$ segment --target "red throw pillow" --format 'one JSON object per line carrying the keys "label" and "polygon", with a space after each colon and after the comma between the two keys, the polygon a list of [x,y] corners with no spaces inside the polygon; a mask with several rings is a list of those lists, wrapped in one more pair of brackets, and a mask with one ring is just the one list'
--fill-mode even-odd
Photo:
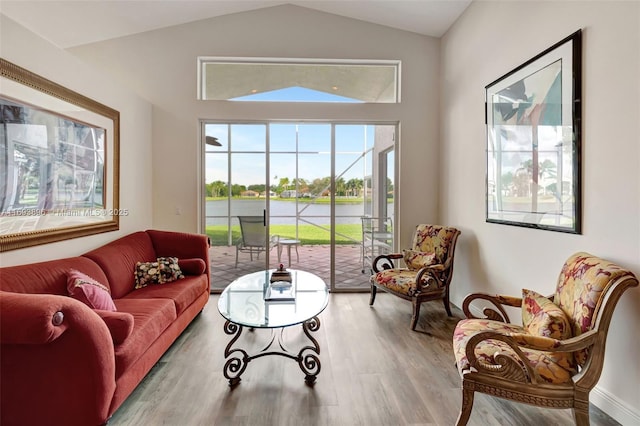
{"label": "red throw pillow", "polygon": [[124,312],[114,312],[102,310],[94,310],[103,320],[107,326],[112,337],[114,344],[117,345],[123,342],[132,332],[134,324],[134,318],[132,314]]}
{"label": "red throw pillow", "polygon": [[109,311],[117,311],[116,307],[111,296],[108,288],[94,279],[79,271],[72,269],[67,274],[67,289],[70,296],[84,303],[93,309],[99,309]]}
{"label": "red throw pillow", "polygon": [[183,273],[187,275],[200,275],[204,273],[206,269],[206,265],[204,260],[199,258],[193,258],[191,259],[179,259],[178,264]]}

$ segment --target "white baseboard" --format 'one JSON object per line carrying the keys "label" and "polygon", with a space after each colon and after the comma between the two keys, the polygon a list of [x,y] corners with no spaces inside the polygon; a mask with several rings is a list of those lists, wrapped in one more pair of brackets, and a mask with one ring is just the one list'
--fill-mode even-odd
{"label": "white baseboard", "polygon": [[[590,402],[611,417],[624,426],[635,426],[640,425],[640,411],[624,403],[608,392],[596,386],[590,393]],[[480,317],[484,317],[484,316],[481,310],[475,307],[470,307],[470,309],[475,316]]]}
{"label": "white baseboard", "polygon": [[590,394],[590,402],[601,410],[624,426],[640,425],[640,413],[638,410],[631,407],[606,391],[596,386]]}

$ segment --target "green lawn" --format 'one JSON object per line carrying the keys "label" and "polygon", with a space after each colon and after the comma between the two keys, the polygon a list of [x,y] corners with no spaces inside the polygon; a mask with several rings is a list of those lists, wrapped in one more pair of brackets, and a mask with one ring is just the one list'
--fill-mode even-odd
{"label": "green lawn", "polygon": [[[330,204],[331,200],[330,197],[319,197],[314,199],[306,198],[289,198],[271,197],[272,200],[279,201],[287,201],[294,202],[298,200],[300,204],[307,204],[311,203],[316,204]],[[364,201],[362,197],[336,197],[335,201],[337,205],[338,204],[362,204]],[[264,200],[264,198],[248,197],[244,197],[238,196],[233,198],[233,200],[258,200],[256,199]],[[205,201],[223,201],[229,199],[226,197],[206,197]]]}
{"label": "green lawn", "polygon": [[[330,236],[328,230],[323,229],[310,225],[299,225],[298,230],[298,238],[303,245],[311,245],[330,244]],[[359,244],[362,237],[362,228],[360,224],[346,224],[344,225],[336,225],[336,244]],[[206,228],[206,232],[210,239],[213,246],[227,245],[227,226],[223,225],[213,225]],[[271,235],[278,235],[282,238],[291,239],[295,239],[295,225],[271,225]],[[235,243],[241,237],[239,225],[232,227],[233,242]]]}

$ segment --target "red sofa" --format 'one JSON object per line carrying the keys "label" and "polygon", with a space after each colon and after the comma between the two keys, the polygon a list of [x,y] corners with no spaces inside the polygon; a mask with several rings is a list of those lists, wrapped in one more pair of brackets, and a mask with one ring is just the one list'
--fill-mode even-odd
{"label": "red sofa", "polygon": [[[209,299],[210,281],[207,237],[202,235],[149,230],[131,234],[80,256],[45,262],[0,268],[0,422],[3,426],[18,425],[77,425],[88,426],[104,424],[135,388],[180,334],[202,310]],[[81,272],[109,288],[117,312],[95,310],[84,303],[67,295],[67,274],[71,268]],[[184,278],[172,282],[135,289],[134,271],[137,262],[152,262],[161,257],[177,257],[184,267]]]}

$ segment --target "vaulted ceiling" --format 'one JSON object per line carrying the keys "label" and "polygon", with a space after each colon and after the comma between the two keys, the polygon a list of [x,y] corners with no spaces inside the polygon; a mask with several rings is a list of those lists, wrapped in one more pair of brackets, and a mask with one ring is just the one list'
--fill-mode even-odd
{"label": "vaulted ceiling", "polygon": [[28,29],[62,48],[72,47],[224,15],[285,4],[291,4],[433,37],[441,37],[473,0],[308,0],[287,2],[267,0],[263,1],[243,0],[169,0],[153,1],[81,0],[69,1],[47,0],[1,0],[0,12]]}

